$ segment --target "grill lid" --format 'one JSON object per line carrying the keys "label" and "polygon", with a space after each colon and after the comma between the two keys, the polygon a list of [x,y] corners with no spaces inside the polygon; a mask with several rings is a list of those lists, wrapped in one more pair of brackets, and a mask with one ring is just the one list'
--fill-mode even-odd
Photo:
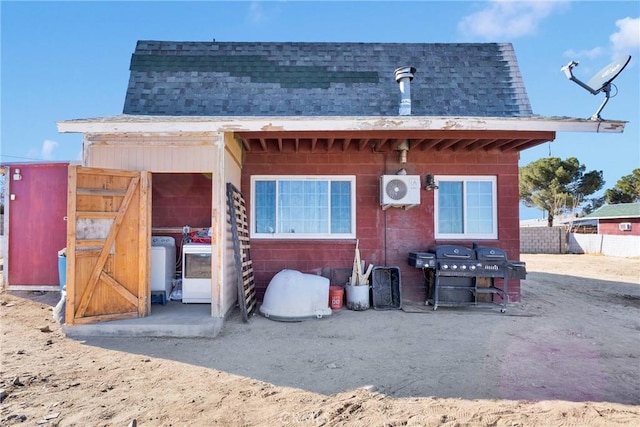
{"label": "grill lid", "polygon": [[506,252],[500,248],[484,246],[477,246],[476,249],[477,260],[500,261],[506,261],[507,259]]}
{"label": "grill lid", "polygon": [[476,260],[476,254],[474,250],[470,248],[464,246],[454,245],[440,245],[433,248],[437,258],[444,259],[471,260]]}

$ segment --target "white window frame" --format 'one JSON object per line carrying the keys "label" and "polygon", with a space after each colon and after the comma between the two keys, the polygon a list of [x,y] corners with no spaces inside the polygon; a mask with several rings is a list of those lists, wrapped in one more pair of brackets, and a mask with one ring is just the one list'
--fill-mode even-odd
{"label": "white window frame", "polygon": [[[433,178],[437,186],[439,181],[462,181],[463,185],[463,202],[466,200],[467,192],[467,183],[471,181],[476,182],[480,181],[491,182],[492,186],[492,223],[493,233],[439,233],[439,195],[436,193],[440,190],[435,190],[434,199],[434,237],[437,239],[458,240],[481,239],[489,239],[494,240],[498,238],[498,230],[497,211],[498,205],[497,182],[497,177],[482,175],[478,176],[470,175],[438,175]],[[463,203],[463,229],[467,230],[467,204]]]}
{"label": "white window frame", "polygon": [[[255,239],[271,239],[296,240],[319,239],[337,240],[356,239],[356,175],[255,175],[251,177],[251,203],[250,238]],[[351,233],[341,233],[337,234],[325,233],[257,233],[255,227],[255,222],[256,218],[255,207],[256,193],[255,189],[257,181],[276,181],[276,201],[278,198],[278,181],[287,181],[285,180],[306,181],[326,181],[330,183],[332,181],[349,181],[351,184],[351,198],[350,202],[351,216]],[[277,231],[278,213],[277,204],[276,207],[276,229]],[[331,219],[331,209],[329,209],[329,224]]]}

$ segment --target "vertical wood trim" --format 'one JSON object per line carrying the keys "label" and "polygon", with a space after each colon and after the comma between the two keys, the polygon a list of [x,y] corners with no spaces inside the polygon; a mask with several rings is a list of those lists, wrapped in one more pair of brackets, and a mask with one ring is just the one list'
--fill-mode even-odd
{"label": "vertical wood trim", "polygon": [[141,172],[139,199],[139,227],[138,231],[139,241],[139,261],[138,294],[138,313],[141,317],[150,314],[150,249],[150,243],[151,237],[150,233],[151,215],[151,174],[148,172]]}
{"label": "vertical wood trim", "polygon": [[216,147],[210,151],[213,157],[212,180],[212,292],[211,317],[224,317],[223,309],[224,303],[224,258],[225,246],[226,214],[224,166],[225,146],[225,133],[219,133]]}
{"label": "vertical wood trim", "polygon": [[67,190],[68,194],[67,203],[67,236],[66,240],[67,248],[66,279],[65,323],[72,325],[75,323],[75,278],[76,226],[76,200],[77,174],[78,166],[69,165],[68,170],[68,179]]}

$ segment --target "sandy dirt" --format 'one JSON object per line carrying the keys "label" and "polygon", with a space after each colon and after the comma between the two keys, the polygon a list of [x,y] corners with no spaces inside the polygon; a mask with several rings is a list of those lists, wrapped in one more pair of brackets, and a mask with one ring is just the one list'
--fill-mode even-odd
{"label": "sandy dirt", "polygon": [[0,425],[123,426],[171,426],[525,426],[593,426],[640,425],[640,260],[586,255],[522,255],[529,275],[522,283],[522,303],[509,305],[504,315],[498,308],[439,308],[436,312],[419,304],[405,304],[405,310],[336,311],[328,317],[301,322],[274,322],[258,315],[246,325],[236,311],[227,322],[220,337],[212,339],[120,338],[88,338],[84,341],[67,338],[52,317],[53,294],[6,292],[0,293],[0,401]]}

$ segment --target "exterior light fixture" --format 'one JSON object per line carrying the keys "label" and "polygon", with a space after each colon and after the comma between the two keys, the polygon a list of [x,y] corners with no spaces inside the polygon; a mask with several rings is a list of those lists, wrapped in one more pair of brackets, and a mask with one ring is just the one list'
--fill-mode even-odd
{"label": "exterior light fixture", "polygon": [[22,180],[22,177],[21,172],[19,168],[15,168],[17,169],[14,169],[13,178],[14,181],[18,181]]}
{"label": "exterior light fixture", "polygon": [[435,190],[439,188],[435,183],[434,176],[431,174],[427,174],[425,177],[425,190]]}

